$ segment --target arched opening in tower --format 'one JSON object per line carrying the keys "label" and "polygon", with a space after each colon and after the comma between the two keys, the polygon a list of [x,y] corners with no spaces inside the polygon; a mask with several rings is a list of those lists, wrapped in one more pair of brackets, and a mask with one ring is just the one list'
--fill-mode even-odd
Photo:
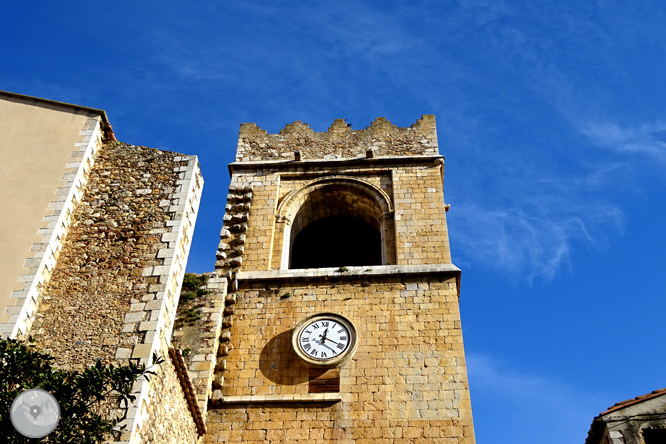
{"label": "arched opening in tower", "polygon": [[290,269],[334,267],[382,265],[381,251],[381,237],[379,231],[372,225],[358,218],[351,216],[331,216],[319,219],[304,227],[297,235],[293,242],[290,265]]}

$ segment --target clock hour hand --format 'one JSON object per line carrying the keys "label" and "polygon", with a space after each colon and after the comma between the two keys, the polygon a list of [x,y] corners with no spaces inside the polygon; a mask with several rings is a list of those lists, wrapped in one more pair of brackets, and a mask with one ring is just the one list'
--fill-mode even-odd
{"label": "clock hour hand", "polygon": [[318,336],[322,339],[321,340],[322,345],[327,338],[326,336],[328,331],[328,328],[326,328],[326,329],[322,335],[320,335]]}

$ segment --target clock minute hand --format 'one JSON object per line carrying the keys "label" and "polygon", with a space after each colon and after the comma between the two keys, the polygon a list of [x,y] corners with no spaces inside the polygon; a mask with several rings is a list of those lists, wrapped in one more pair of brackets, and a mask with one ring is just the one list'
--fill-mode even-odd
{"label": "clock minute hand", "polygon": [[334,343],[334,344],[338,345],[341,344],[328,338],[325,337],[322,339],[327,340]]}

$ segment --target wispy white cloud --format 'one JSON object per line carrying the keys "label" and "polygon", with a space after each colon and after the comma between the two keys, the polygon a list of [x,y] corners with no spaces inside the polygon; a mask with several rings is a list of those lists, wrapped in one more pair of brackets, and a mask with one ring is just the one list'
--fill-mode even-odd
{"label": "wispy white cloud", "polygon": [[552,151],[559,147],[548,146],[544,149],[530,141],[504,144],[502,151],[491,151],[482,149],[486,141],[474,136],[482,125],[460,120],[456,123],[469,129],[455,132],[468,135],[454,140],[467,146],[465,150],[456,153],[457,158],[464,156],[447,174],[447,202],[453,204],[447,218],[450,228],[454,262],[464,267],[481,266],[493,268],[515,278],[531,282],[535,279],[552,280],[560,271],[573,270],[582,250],[590,249],[598,253],[604,251],[611,239],[623,232],[625,218],[621,202],[616,199],[613,191],[618,173],[626,164],[572,155],[563,163],[552,162]]}
{"label": "wispy white cloud", "polygon": [[622,153],[629,154],[641,154],[649,157],[654,160],[661,162],[666,162],[666,121],[657,121],[655,122],[646,123],[636,127],[623,127],[615,123],[590,123],[582,128],[582,132],[596,145]]}
{"label": "wispy white cloud", "polygon": [[[455,18],[462,23],[477,28],[488,47],[478,47],[479,66],[494,64],[492,75],[478,71],[473,78],[482,79],[478,88],[471,88],[468,80],[463,80],[459,103],[444,108],[455,118],[440,126],[440,143],[446,139],[461,148],[452,154],[463,161],[453,168],[461,168],[465,173],[448,179],[452,208],[448,216],[455,262],[465,266],[489,266],[530,282],[536,278],[550,280],[578,260],[580,249],[603,250],[614,236],[622,233],[624,221],[623,204],[614,198],[618,172],[632,167],[625,162],[581,150],[587,143],[580,135],[580,122],[589,120],[590,115],[603,115],[605,93],[600,82],[590,84],[590,75],[614,65],[612,57],[598,50],[611,44],[614,33],[602,21],[587,19],[592,16],[575,10],[534,2],[512,3],[465,0]],[[610,148],[630,150],[666,159],[666,144],[660,140],[660,130],[666,137],[666,125],[655,124],[632,130],[618,128],[601,140],[606,128],[590,126],[587,134]],[[488,115],[478,112],[466,112],[465,102],[471,101],[490,110]],[[524,109],[532,109],[536,116],[550,116],[550,126],[529,116]],[[520,88],[507,89],[503,77],[520,80]],[[604,11],[590,6],[582,8],[603,15]],[[621,78],[623,70],[611,70]]]}
{"label": "wispy white cloud", "polygon": [[455,227],[457,250],[462,251],[467,263],[472,262],[483,263],[492,267],[526,279],[531,282],[535,278],[553,279],[559,270],[570,265],[571,252],[576,241],[591,246],[603,246],[609,234],[621,231],[623,223],[623,217],[619,208],[609,205],[596,205],[592,204],[564,206],[556,204],[556,199],[543,194],[540,204],[545,208],[539,209],[532,207],[525,202],[517,202],[512,206],[500,208],[489,205],[485,206],[469,203],[463,203],[455,207]]}

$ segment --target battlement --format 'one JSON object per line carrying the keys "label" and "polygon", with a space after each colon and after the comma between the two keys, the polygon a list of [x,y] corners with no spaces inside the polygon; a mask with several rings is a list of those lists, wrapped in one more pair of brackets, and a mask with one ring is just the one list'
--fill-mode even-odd
{"label": "battlement", "polygon": [[335,119],[327,132],[316,132],[310,128],[308,124],[301,121],[296,121],[287,125],[277,134],[269,134],[254,123],[241,124],[236,155],[236,162],[271,160],[293,160],[295,156],[294,152],[299,151],[302,159],[332,159],[366,157],[368,150],[372,150],[374,156],[438,155],[435,115],[423,115],[417,122],[405,128],[394,125],[384,117],[378,117],[366,129],[353,130],[345,119]]}

